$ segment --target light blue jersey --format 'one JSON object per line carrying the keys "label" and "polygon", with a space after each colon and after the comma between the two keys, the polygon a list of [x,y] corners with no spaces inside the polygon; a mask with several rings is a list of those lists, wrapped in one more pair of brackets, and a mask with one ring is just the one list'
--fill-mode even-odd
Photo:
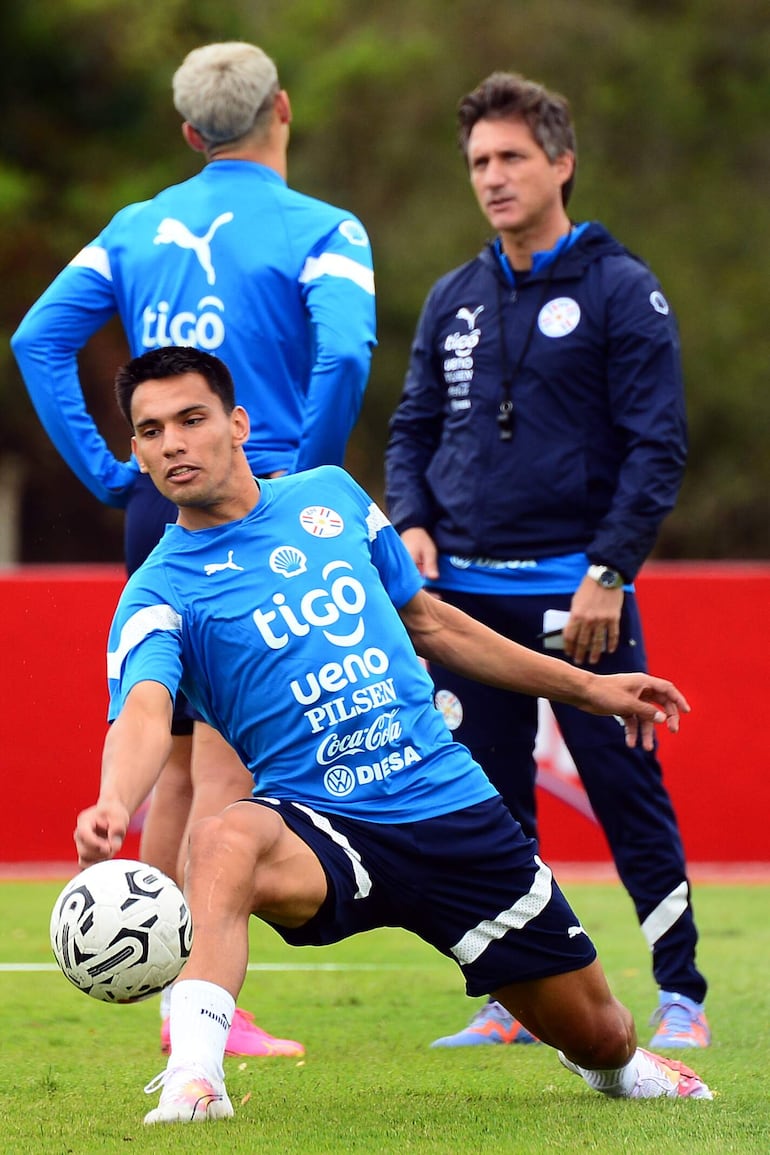
{"label": "light blue jersey", "polygon": [[115,719],[131,687],[148,679],[165,685],[173,698],[179,686],[205,719],[222,733],[254,775],[256,795],[303,802],[318,809],[390,824],[432,817],[493,797],[495,790],[464,747],[454,742],[433,702],[433,686],[396,611],[421,589],[421,577],[385,515],[342,469],[325,467],[297,476],[261,483],[261,499],[244,519],[219,527],[191,532],[173,524],[126,586],[111,628],[108,662],[111,695],[110,718]]}
{"label": "light blue jersey", "polygon": [[233,374],[238,402],[249,412],[253,430],[245,451],[256,475],[342,463],[346,444],[360,409],[375,341],[374,288],[370,244],[362,224],[348,213],[292,190],[273,169],[244,159],[213,161],[191,179],[120,211],[100,234],[73,259],[30,310],[11,341],[35,409],[54,444],[77,476],[103,503],[123,506],[136,479],[137,462],[116,460],[87,410],[78,375],[77,352],[116,312],[122,320],[132,356],[167,345],[194,346],[222,358]]}

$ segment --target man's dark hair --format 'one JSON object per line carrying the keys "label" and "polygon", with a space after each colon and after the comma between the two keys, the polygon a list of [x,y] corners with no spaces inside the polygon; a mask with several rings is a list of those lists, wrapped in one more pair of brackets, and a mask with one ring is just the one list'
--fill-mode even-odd
{"label": "man's dark hair", "polygon": [[[467,162],[468,156],[468,142],[472,129],[479,120],[520,119],[527,125],[535,140],[552,163],[567,151],[576,155],[576,139],[569,104],[566,98],[518,74],[498,71],[493,73],[479,84],[474,90],[462,98],[458,106],[458,142]],[[574,173],[562,188],[563,204],[567,205],[574,183]]]}
{"label": "man's dark hair", "polygon": [[190,373],[197,373],[205,379],[211,390],[221,400],[225,413],[231,413],[236,405],[234,383],[229,370],[224,362],[208,353],[189,347],[169,346],[149,351],[131,360],[117,371],[115,382],[115,391],[119,408],[129,424],[133,428],[131,416],[131,402],[135,389],[145,381],[178,377]]}

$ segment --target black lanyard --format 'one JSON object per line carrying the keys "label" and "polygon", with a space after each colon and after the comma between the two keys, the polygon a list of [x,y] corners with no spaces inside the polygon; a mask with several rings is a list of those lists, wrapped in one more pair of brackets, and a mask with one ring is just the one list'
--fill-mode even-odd
{"label": "black lanyard", "polygon": [[[525,339],[515,363],[511,364],[508,372],[503,374],[502,386],[503,394],[496,417],[501,441],[511,441],[513,437],[513,411],[512,390],[514,380],[520,371],[533,337],[535,327],[551,285],[555,268],[561,253],[560,251],[549,265],[538,305],[532,315]],[[505,368],[509,361],[505,337],[503,309],[503,290],[500,280],[497,280],[499,333],[501,365]]]}

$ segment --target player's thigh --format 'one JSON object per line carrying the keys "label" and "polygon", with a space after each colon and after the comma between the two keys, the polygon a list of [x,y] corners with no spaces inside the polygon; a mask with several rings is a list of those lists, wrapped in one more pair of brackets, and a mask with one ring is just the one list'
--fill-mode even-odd
{"label": "player's thigh", "polygon": [[178,862],[179,849],[187,823],[192,801],[192,786],[190,776],[190,766],[191,736],[175,736],[172,742],[172,752],[163,769],[150,797],[143,823],[140,844],[140,856],[143,861],[153,865],[179,882],[184,878],[183,864]]}
{"label": "player's thigh", "polygon": [[393,895],[402,913],[402,925],[456,961],[464,977],[468,995],[484,995],[513,983],[524,983],[585,968],[596,956],[595,948],[554,878],[551,869],[535,854],[535,848],[497,796],[468,808],[411,825],[406,832],[398,890]]}
{"label": "player's thigh", "polygon": [[245,910],[280,926],[293,927],[301,926],[315,915],[327,896],[326,875],[317,855],[307,843],[285,823],[277,811],[244,800],[231,805],[219,814],[201,820],[191,827],[187,877],[188,884],[199,890],[211,886],[214,900],[233,910]]}
{"label": "player's thigh", "polygon": [[217,731],[203,722],[195,721],[192,750],[192,774],[193,800],[190,818],[191,822],[217,813],[232,803],[250,796],[253,784],[253,778],[234,750]]}

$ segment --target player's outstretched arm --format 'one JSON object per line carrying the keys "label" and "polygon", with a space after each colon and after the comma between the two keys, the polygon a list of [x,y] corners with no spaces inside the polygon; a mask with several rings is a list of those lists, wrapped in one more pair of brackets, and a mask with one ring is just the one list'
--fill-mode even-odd
{"label": "player's outstretched arm", "polygon": [[577,704],[590,713],[616,716],[624,722],[627,745],[634,746],[640,741],[645,749],[652,750],[654,743],[654,725],[664,722],[671,733],[678,733],[681,714],[690,713],[690,706],[682,693],[669,681],[644,673],[627,673],[614,675],[595,675],[589,687],[589,697],[587,701]]}
{"label": "player's outstretched arm", "polygon": [[108,732],[103,748],[101,785],[98,802],[79,813],[74,837],[81,867],[113,857],[121,848],[132,816],[152,789],[171,751],[171,729],[172,703],[167,689],[158,682],[140,682],[130,690],[121,712]]}
{"label": "player's outstretched arm", "polygon": [[566,662],[528,649],[500,635],[457,609],[421,591],[399,611],[419,656],[453,670],[466,677],[506,689],[563,702],[596,714],[616,716],[624,721],[627,742],[634,746],[640,739],[645,748],[652,748],[654,725],[665,721],[672,732],[678,730],[680,714],[690,710],[680,691],[670,682],[641,673],[600,676]]}

